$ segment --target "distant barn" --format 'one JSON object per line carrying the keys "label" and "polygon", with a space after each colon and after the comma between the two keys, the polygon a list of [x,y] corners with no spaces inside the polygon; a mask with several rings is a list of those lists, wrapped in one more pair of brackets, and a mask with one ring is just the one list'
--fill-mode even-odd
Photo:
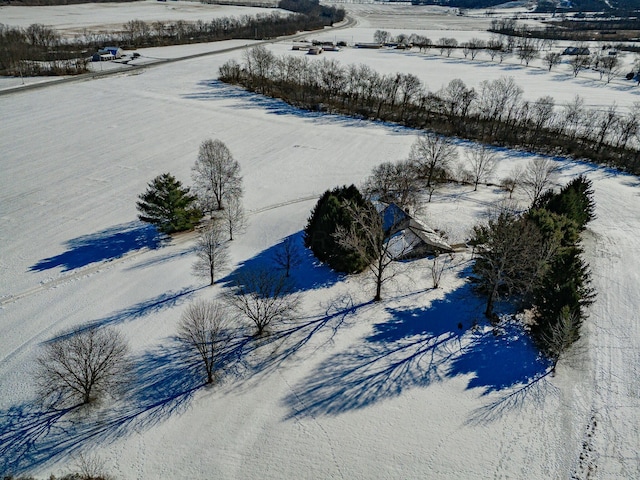
{"label": "distant barn", "polygon": [[590,55],[590,51],[588,48],[584,47],[567,47],[562,53],[562,55],[569,55],[573,56],[586,55]]}

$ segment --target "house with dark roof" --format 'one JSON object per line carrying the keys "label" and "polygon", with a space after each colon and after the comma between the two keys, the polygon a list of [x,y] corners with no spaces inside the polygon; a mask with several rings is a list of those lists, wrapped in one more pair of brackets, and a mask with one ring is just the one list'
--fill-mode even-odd
{"label": "house with dark roof", "polygon": [[382,217],[383,229],[389,237],[389,253],[397,260],[412,258],[420,258],[430,255],[435,255],[445,253],[451,253],[455,250],[448,244],[440,234],[393,203],[373,202]]}

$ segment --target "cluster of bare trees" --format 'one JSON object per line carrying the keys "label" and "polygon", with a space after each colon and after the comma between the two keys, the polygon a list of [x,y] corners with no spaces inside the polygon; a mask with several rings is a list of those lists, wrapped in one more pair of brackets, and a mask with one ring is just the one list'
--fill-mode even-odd
{"label": "cluster of bare trees", "polygon": [[218,41],[234,38],[261,39],[293,34],[298,31],[319,29],[342,20],[345,14],[343,9],[330,6],[320,6],[316,0],[301,0],[294,2],[282,0],[282,8],[296,12],[288,15],[276,12],[265,14],[215,18],[209,21],[200,20],[193,22],[183,20],[146,22],[136,19],[126,22],[120,30],[106,33],[86,30],[72,38],[63,39],[57,31],[44,25],[34,24],[26,28],[6,26],[0,23],[0,74],[16,75],[66,75],[86,72],[88,63],[87,52],[94,52],[106,45],[121,45],[131,49],[135,48]]}
{"label": "cluster of bare trees", "polygon": [[0,25],[0,74],[19,76],[50,75],[66,75],[86,72],[88,60],[77,46],[67,44],[55,30],[42,24],[33,24],[25,28]]}
{"label": "cluster of bare trees", "polygon": [[635,104],[627,111],[619,111],[615,104],[604,110],[586,108],[584,100],[579,97],[564,105],[557,105],[552,97],[546,95],[534,101],[524,100],[522,89],[509,77],[483,81],[477,89],[468,86],[460,79],[453,80],[437,92],[429,91],[415,75],[402,73],[381,75],[366,65],[343,66],[333,60],[310,61],[307,57],[284,56],[278,57],[263,47],[256,47],[245,54],[243,65],[232,59],[220,68],[220,78],[224,81],[240,84],[255,91],[283,99],[301,108],[329,110],[374,119],[399,122],[417,128],[427,128],[446,135],[453,135],[485,143],[523,148],[539,153],[572,155],[589,158],[596,162],[609,164],[630,172],[639,172],[638,149],[640,142],[640,104]]}
{"label": "cluster of bare trees", "polygon": [[194,182],[194,189],[198,204],[201,210],[209,215],[210,219],[200,231],[196,246],[197,259],[193,266],[194,274],[208,278],[210,285],[214,284],[216,274],[226,267],[228,263],[227,240],[232,241],[235,233],[245,226],[246,218],[242,202],[243,189],[239,162],[234,159],[228,147],[221,141],[217,139],[207,139],[200,145],[198,157],[192,169],[192,178]]}

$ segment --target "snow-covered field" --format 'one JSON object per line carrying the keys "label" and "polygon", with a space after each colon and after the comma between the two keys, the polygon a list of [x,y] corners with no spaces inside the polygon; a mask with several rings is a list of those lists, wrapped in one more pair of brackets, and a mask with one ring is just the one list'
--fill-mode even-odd
{"label": "snow-covered field", "polygon": [[[42,24],[57,29],[63,36],[82,34],[85,30],[93,33],[102,32],[121,31],[126,23],[132,20],[141,20],[150,24],[159,21],[165,22],[181,20],[186,21],[194,21],[201,20],[207,22],[215,18],[262,14],[276,11],[286,13],[283,10],[244,6],[206,4],[193,1],[173,1],[144,0],[128,3],[106,3],[27,7],[8,5],[0,6],[0,22],[6,25],[26,27],[32,24]],[[263,3],[271,3],[267,0]]]}
{"label": "snow-covered field", "polygon": [[[363,180],[379,162],[404,159],[419,132],[395,126],[306,112],[216,82],[217,67],[240,51],[163,65],[131,73],[0,96],[0,442],[0,472],[23,471],[42,477],[62,474],[75,467],[79,451],[103,460],[106,472],[123,479],[202,478],[246,479],[325,478],[365,479],[538,478],[640,479],[640,314],[638,239],[640,199],[639,179],[588,164],[560,159],[563,182],[583,172],[594,182],[597,215],[584,239],[598,297],[585,324],[582,353],[561,364],[552,378],[519,329],[507,325],[503,335],[494,336],[483,322],[481,301],[464,281],[470,258],[460,253],[439,290],[431,289],[427,259],[398,265],[401,274],[385,290],[383,303],[371,304],[372,286],[366,277],[338,277],[306,256],[295,276],[303,296],[303,307],[293,333],[275,342],[267,340],[242,353],[217,386],[201,389],[175,348],[176,325],[186,304],[197,298],[213,298],[225,288],[224,281],[211,288],[192,275],[193,235],[186,234],[159,245],[153,231],[136,220],[135,200],[154,176],[168,171],[188,185],[200,142],[212,137],[224,141],[242,166],[249,226],[231,245],[232,270],[271,261],[276,244],[289,235],[299,236],[316,198],[324,189]],[[138,365],[138,380],[124,400],[85,417],[40,412],[34,403],[33,362],[47,340],[86,324],[115,326],[127,336]],[[528,99],[550,94],[560,103],[582,94],[588,104],[629,106],[638,99],[638,90],[620,80],[608,85],[587,73],[575,78],[561,66],[550,74],[543,69],[410,53],[346,49],[334,54],[342,63],[367,63],[380,72],[413,72],[435,90],[458,76],[470,85],[507,75],[514,77]],[[425,221],[448,231],[452,243],[463,241],[490,204],[501,201],[505,194],[486,185],[477,191],[459,186],[436,194],[425,210]],[[369,41],[394,6],[352,6],[360,26],[321,35]],[[500,151],[498,178],[532,157],[521,152]],[[425,16],[425,26],[405,7],[408,25],[426,31],[443,18]],[[301,54],[282,44],[271,47],[279,54]],[[399,31],[412,33],[397,13],[393,17]],[[456,36],[458,31],[441,31],[430,36]]]}

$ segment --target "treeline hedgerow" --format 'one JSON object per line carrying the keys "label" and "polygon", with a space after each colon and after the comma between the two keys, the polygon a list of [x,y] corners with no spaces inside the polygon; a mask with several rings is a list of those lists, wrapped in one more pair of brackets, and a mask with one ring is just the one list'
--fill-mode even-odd
{"label": "treeline hedgerow", "polygon": [[640,105],[635,105],[626,113],[619,112],[615,104],[603,110],[587,108],[579,95],[565,105],[557,105],[552,97],[544,96],[534,101],[524,100],[522,90],[510,76],[481,82],[478,88],[468,87],[461,79],[455,79],[437,92],[429,91],[417,76],[410,73],[380,74],[367,65],[342,65],[333,58],[314,62],[307,57],[287,55],[278,57],[264,47],[256,47],[245,53],[242,64],[233,59],[222,65],[219,72],[220,79],[275,98],[280,98],[299,108],[328,111],[370,119],[397,122],[414,128],[429,129],[435,132],[490,144],[523,149],[537,153],[583,158],[635,174],[640,173]]}

